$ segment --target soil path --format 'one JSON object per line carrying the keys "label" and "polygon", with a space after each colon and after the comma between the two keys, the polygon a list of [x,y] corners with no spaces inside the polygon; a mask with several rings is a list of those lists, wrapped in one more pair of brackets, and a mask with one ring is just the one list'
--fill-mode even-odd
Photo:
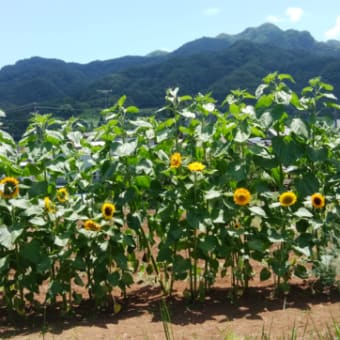
{"label": "soil path", "polygon": [[[221,281],[209,294],[204,303],[188,304],[179,293],[167,301],[171,322],[167,324],[175,339],[282,339],[293,338],[294,333],[297,339],[333,339],[329,335],[335,331],[334,322],[340,327],[340,295],[338,290],[314,294],[308,285],[301,283],[294,283],[286,300],[282,297],[272,299],[273,285],[253,282],[247,293],[233,303],[228,298],[231,289],[223,287]],[[132,287],[128,294],[127,299],[118,301],[122,304],[122,309],[117,315],[109,311],[94,314],[90,305],[85,303],[75,310],[75,314],[71,317],[63,317],[56,311],[47,311],[45,323],[42,315],[35,315],[24,321],[8,323],[6,315],[0,309],[0,338],[21,339],[25,340],[42,339],[82,340],[91,339],[165,339],[164,325],[160,314],[162,297],[159,288],[149,285]],[[182,292],[184,287],[178,286],[178,292]]]}

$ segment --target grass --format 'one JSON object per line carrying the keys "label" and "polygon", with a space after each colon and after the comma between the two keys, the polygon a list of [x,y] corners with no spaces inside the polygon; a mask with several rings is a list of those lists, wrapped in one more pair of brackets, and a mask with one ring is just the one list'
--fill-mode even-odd
{"label": "grass", "polygon": [[[326,324],[322,330],[319,329],[311,315],[307,314],[307,318],[303,328],[298,328],[295,320],[291,329],[281,336],[273,338],[272,334],[273,320],[270,324],[267,332],[263,323],[261,334],[253,336],[240,337],[228,329],[221,330],[221,339],[226,340],[269,340],[273,339],[284,340],[291,340],[304,339],[309,340],[313,339],[322,340],[340,340],[340,322],[336,320],[333,316],[331,317],[332,321]],[[173,340],[175,339],[171,323],[170,313],[165,299],[162,299],[160,303],[160,309],[165,338],[168,340]],[[201,338],[195,334],[192,338],[199,340]]]}
{"label": "grass", "polygon": [[173,333],[172,327],[171,324],[171,320],[169,311],[165,298],[162,298],[160,304],[160,310],[163,327],[165,336],[167,340],[173,340],[175,339]]}
{"label": "grass", "polygon": [[309,324],[310,322],[308,318],[302,330],[299,330],[296,326],[295,322],[290,330],[278,338],[279,337],[272,337],[271,332],[271,326],[269,332],[266,332],[263,325],[261,335],[253,336],[238,337],[231,333],[225,335],[223,339],[226,340],[269,340],[273,339],[284,340],[291,340],[304,339],[309,340],[313,339],[320,340],[340,340],[340,323],[335,321],[333,318],[332,323],[326,325],[323,330],[318,329],[312,320],[312,329],[308,330]]}

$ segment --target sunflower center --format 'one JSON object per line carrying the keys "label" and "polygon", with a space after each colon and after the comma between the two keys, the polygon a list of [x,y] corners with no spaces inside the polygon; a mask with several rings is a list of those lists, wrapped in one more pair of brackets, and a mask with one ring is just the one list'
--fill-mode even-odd
{"label": "sunflower center", "polygon": [[238,194],[238,200],[242,202],[246,201],[247,198],[246,197],[244,194],[240,194],[239,196]]}
{"label": "sunflower center", "polygon": [[112,214],[112,208],[110,207],[106,207],[105,210],[105,215],[107,216],[111,216]]}
{"label": "sunflower center", "polygon": [[14,194],[12,193],[14,192],[16,188],[15,184],[11,182],[7,182],[4,187],[4,193],[8,195]]}
{"label": "sunflower center", "polygon": [[314,204],[318,206],[322,204],[322,202],[320,198],[319,197],[315,197],[317,198],[314,198]]}
{"label": "sunflower center", "polygon": [[293,198],[290,196],[284,196],[282,201],[283,201],[284,204],[291,204],[293,202]]}

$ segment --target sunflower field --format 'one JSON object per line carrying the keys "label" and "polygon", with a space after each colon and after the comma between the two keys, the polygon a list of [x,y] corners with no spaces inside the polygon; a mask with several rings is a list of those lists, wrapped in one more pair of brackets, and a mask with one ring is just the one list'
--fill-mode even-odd
{"label": "sunflower field", "polygon": [[[130,285],[134,284],[138,273],[152,274],[165,295],[172,294],[175,281],[186,281],[185,295],[192,300],[203,299],[218,277],[230,282],[236,295],[244,291],[256,273],[263,281],[272,279],[278,292],[289,292],[291,278],[314,279],[329,287],[336,284],[340,234],[340,134],[330,117],[340,109],[332,86],[321,81],[320,77],[312,78],[300,94],[294,92],[295,81],[290,75],[273,73],[266,76],[253,94],[243,90],[232,90],[223,103],[217,104],[212,95],[180,96],[178,89],[169,89],[166,93],[164,106],[147,117],[140,115],[137,106],[125,106],[126,100],[124,96],[113,106],[102,111],[96,127],[89,127],[86,122],[75,118],[60,120],[49,114],[35,114],[21,140],[17,142],[3,129],[0,134],[0,294],[3,305],[22,315],[28,305],[37,305],[36,295],[42,295],[41,286],[47,286],[42,305],[61,302],[66,311],[84,299],[76,287],[88,290],[88,295],[99,306],[105,305],[113,296],[113,289],[119,289],[123,295]],[[254,272],[253,263],[261,263],[261,273]]]}

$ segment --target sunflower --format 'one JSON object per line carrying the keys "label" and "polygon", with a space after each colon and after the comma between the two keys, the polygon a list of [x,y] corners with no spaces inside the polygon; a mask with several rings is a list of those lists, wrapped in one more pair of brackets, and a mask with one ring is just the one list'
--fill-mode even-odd
{"label": "sunflower", "polygon": [[235,204],[243,206],[248,204],[250,202],[251,196],[250,192],[247,189],[243,188],[239,188],[235,190],[233,197]]}
{"label": "sunflower", "polygon": [[293,192],[283,192],[279,197],[279,201],[282,206],[287,207],[295,204],[297,199],[297,197],[295,193]]}
{"label": "sunflower", "polygon": [[101,226],[97,223],[92,220],[86,220],[84,223],[84,227],[86,230],[93,231],[99,231],[101,230]]}
{"label": "sunflower", "polygon": [[101,208],[102,216],[103,214],[104,219],[108,220],[112,219],[113,216],[116,209],[115,210],[115,205],[111,203],[104,203]]}
{"label": "sunflower", "polygon": [[66,188],[63,187],[63,188],[58,189],[57,192],[56,196],[57,200],[61,203],[65,203],[68,199],[69,194]]}
{"label": "sunflower", "polygon": [[234,224],[234,228],[237,230],[241,228],[241,225],[239,221],[235,221]]}
{"label": "sunflower", "polygon": [[56,212],[55,205],[50,199],[49,197],[45,197],[44,200],[45,207],[46,211],[50,213],[54,213]]}
{"label": "sunflower", "polygon": [[177,168],[181,166],[182,158],[180,153],[176,152],[177,153],[172,154],[170,160],[170,167],[173,168]]}
{"label": "sunflower", "polygon": [[311,197],[311,202],[313,207],[316,208],[323,208],[325,205],[325,197],[319,193],[314,193]]}
{"label": "sunflower", "polygon": [[9,199],[14,197],[18,195],[19,193],[19,182],[16,178],[10,177],[6,177],[0,180],[0,196],[6,199]]}
{"label": "sunflower", "polygon": [[200,162],[193,162],[188,165],[188,169],[191,171],[203,171],[201,170],[205,169],[205,165],[204,165]]}

